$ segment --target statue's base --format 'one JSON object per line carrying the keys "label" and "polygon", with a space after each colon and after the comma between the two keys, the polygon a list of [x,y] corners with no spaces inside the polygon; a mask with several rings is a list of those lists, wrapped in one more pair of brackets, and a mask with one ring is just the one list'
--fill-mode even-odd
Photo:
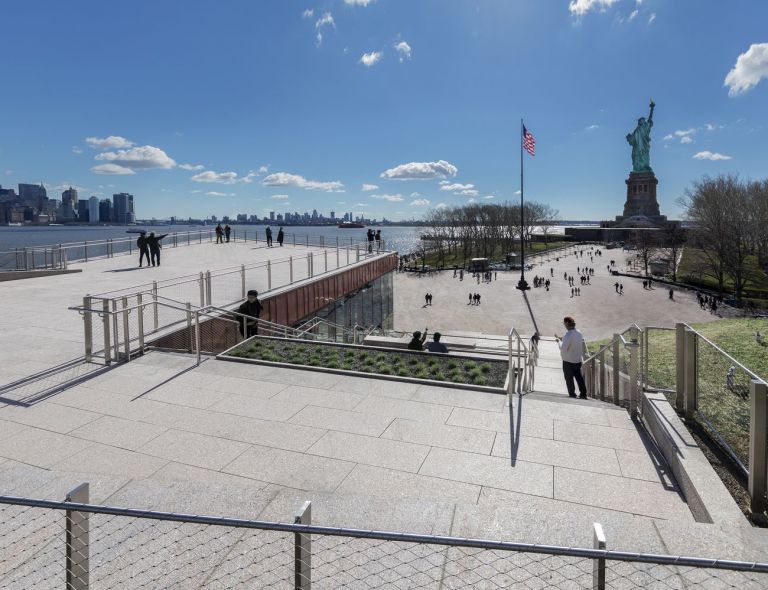
{"label": "statue's base", "polygon": [[631,172],[625,183],[627,187],[626,200],[622,216],[616,216],[614,227],[658,227],[666,224],[666,217],[661,215],[657,199],[657,190],[658,180],[652,170],[641,172]]}

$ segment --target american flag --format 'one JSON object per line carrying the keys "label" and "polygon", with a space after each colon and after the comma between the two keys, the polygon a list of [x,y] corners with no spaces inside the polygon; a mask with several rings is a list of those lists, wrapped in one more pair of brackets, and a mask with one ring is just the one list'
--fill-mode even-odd
{"label": "american flag", "polygon": [[523,126],[523,147],[531,156],[535,156],[535,139],[533,135],[529,132],[525,126]]}

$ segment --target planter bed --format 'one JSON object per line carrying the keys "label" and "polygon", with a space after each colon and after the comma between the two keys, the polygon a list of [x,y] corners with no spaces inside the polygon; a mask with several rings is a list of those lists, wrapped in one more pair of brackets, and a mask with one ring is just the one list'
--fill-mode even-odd
{"label": "planter bed", "polygon": [[477,359],[463,356],[432,354],[427,352],[407,351],[340,344],[289,340],[278,338],[255,336],[218,355],[221,359],[287,366],[358,375],[363,374],[407,381],[418,380],[503,392],[508,370],[508,361]]}

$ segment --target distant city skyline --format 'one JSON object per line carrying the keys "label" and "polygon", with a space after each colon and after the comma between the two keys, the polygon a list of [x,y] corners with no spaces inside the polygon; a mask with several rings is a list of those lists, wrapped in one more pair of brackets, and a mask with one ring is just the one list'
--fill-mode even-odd
{"label": "distant city skyline", "polygon": [[[730,10],[717,0],[689,3],[664,0],[521,0],[513,2],[478,0],[264,1],[234,0],[226,5],[207,0],[183,6],[138,0],[128,7],[108,4],[93,10],[51,0],[30,0],[4,9],[4,45],[17,48],[0,61],[0,76],[8,88],[0,102],[0,184],[5,187],[42,181],[50,194],[76,188],[81,200],[124,192],[141,198],[141,218],[268,215],[269,211],[350,211],[370,218],[421,219],[429,209],[466,203],[516,201],[519,187],[520,117],[535,136],[537,155],[526,163],[526,198],[552,205],[564,219],[610,219],[621,212],[631,162],[625,136],[655,99],[651,163],[658,177],[661,212],[673,219],[681,214],[676,202],[693,181],[706,174],[734,173],[746,178],[764,178],[768,159],[768,2],[744,0]],[[69,31],[66,43],[60,43],[60,31]],[[30,92],[43,82],[46,92]]]}

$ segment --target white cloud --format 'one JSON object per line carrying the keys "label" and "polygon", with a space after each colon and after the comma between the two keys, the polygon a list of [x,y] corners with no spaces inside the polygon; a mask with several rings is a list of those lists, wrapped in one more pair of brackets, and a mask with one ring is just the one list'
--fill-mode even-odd
{"label": "white cloud", "polygon": [[521,191],[519,190],[517,190],[513,193],[516,195],[521,195]]}
{"label": "white cloud", "polygon": [[114,164],[101,164],[91,168],[91,171],[97,174],[122,175],[132,175],[136,173],[133,170],[129,168]]}
{"label": "white cloud", "polygon": [[421,193],[417,192],[412,192],[410,196],[412,198],[416,198],[421,197]]}
{"label": "white cloud", "polygon": [[768,77],[768,43],[762,43],[758,44],[752,44],[746,52],[738,56],[735,66],[730,70],[725,79],[724,85],[729,87],[729,96],[733,97],[743,93],[755,86],[763,79]]}
{"label": "white cloud", "polygon": [[106,161],[131,170],[159,168],[164,170],[176,167],[176,162],[165,153],[162,149],[148,145],[122,150],[104,152],[94,157],[99,161]]}
{"label": "white cloud", "polygon": [[179,167],[181,169],[190,171],[201,170],[205,167],[201,164],[196,165],[190,164],[180,164]]}
{"label": "white cloud", "polygon": [[685,136],[681,138],[680,143],[683,144],[688,144],[693,143],[693,139],[689,136]]}
{"label": "white cloud", "polygon": [[377,185],[364,183],[362,186],[362,191],[365,192],[374,191],[372,190],[376,190],[380,187]]}
{"label": "white cloud", "polygon": [[472,198],[471,198],[466,202],[469,204],[475,203],[477,202],[476,199]]}
{"label": "white cloud", "polygon": [[655,13],[651,13],[649,17],[648,22],[649,25],[653,24],[656,20],[656,13],[654,12]]}
{"label": "white cloud", "polygon": [[359,61],[368,68],[374,65],[379,62],[382,56],[382,52],[373,51],[373,52],[363,54]]}
{"label": "white cloud", "polygon": [[271,199],[276,200],[280,200],[285,201],[289,199],[289,195],[282,194],[279,194],[271,196]]}
{"label": "white cloud", "polygon": [[316,45],[319,46],[322,44],[323,37],[322,32],[323,27],[330,26],[335,28],[335,22],[331,13],[326,11],[315,23],[315,27],[317,31],[316,38]]}
{"label": "white cloud", "polygon": [[421,180],[451,177],[455,177],[458,171],[457,167],[446,161],[440,160],[436,162],[413,162],[399,165],[393,168],[386,170],[380,175],[382,178],[402,180]]}
{"label": "white cloud", "polygon": [[237,180],[237,172],[228,172],[218,173],[214,171],[206,171],[195,175],[190,178],[193,182],[209,183],[234,184]]}
{"label": "white cloud", "polygon": [[458,193],[454,193],[462,196],[477,197],[480,193],[475,189],[466,189],[461,191]]}
{"label": "white cloud", "polygon": [[302,14],[302,18],[306,19],[310,19],[313,18],[314,14],[314,10],[312,9],[305,9]]}
{"label": "white cloud", "polygon": [[105,138],[92,137],[86,137],[85,140],[89,147],[99,150],[108,149],[120,149],[132,147],[135,143],[120,136],[109,136]]}
{"label": "white cloud", "polygon": [[428,206],[431,202],[427,199],[414,199],[410,204],[410,206],[415,207],[421,207]]}
{"label": "white cloud", "polygon": [[372,0],[344,0],[344,1],[346,5],[355,6],[361,6],[366,7],[370,4]]}
{"label": "white cloud", "polygon": [[496,197],[493,195],[486,195],[488,196],[484,196],[483,199],[490,200],[490,199],[494,199]]}
{"label": "white cloud", "polygon": [[227,194],[225,193],[214,191],[211,191],[204,193],[209,196],[214,196],[218,197],[227,196]]}
{"label": "white cloud", "polygon": [[592,124],[585,128],[586,131],[591,131],[595,130],[599,128],[599,125],[597,124]]}
{"label": "white cloud", "polygon": [[438,203],[435,207],[437,209],[443,209],[448,207],[449,206],[445,203],[441,202],[442,203]]}
{"label": "white cloud", "polygon": [[399,194],[394,195],[386,194],[375,194],[370,196],[370,198],[375,199],[384,200],[390,202],[401,202],[405,199]]}
{"label": "white cloud", "polygon": [[411,60],[411,55],[412,49],[410,45],[405,41],[403,40],[394,45],[394,49],[396,50],[399,55],[399,61],[402,63],[406,59]]}
{"label": "white cloud", "polygon": [[301,176],[285,172],[272,173],[263,179],[262,184],[266,186],[293,186],[307,190],[320,190],[328,192],[344,192],[344,185],[338,181],[320,181],[308,180]]}
{"label": "white cloud", "polygon": [[718,161],[729,160],[732,158],[726,155],[714,152],[708,151],[699,152],[692,156],[693,159],[703,160]]}
{"label": "white cloud", "polygon": [[677,130],[663,137],[663,141],[670,141],[679,138],[681,144],[689,144],[693,142],[692,136],[696,134],[701,128],[688,128],[690,129]]}
{"label": "white cloud", "polygon": [[630,21],[634,20],[637,17],[639,13],[640,12],[636,9],[637,10],[632,11],[629,16],[628,19]]}
{"label": "white cloud", "polygon": [[356,203],[352,206],[358,208],[365,208],[369,207],[369,205],[365,203]]}
{"label": "white cloud", "polygon": [[82,154],[83,152],[83,151],[80,147],[76,146],[73,146],[72,149],[72,153],[77,154]]}
{"label": "white cloud", "polygon": [[571,0],[569,4],[569,11],[576,16],[582,16],[593,10],[597,10],[600,12],[604,12],[619,0]]}
{"label": "white cloud", "polygon": [[459,191],[471,189],[475,188],[473,184],[448,183],[447,181],[440,181],[441,188],[439,189],[442,191]]}

